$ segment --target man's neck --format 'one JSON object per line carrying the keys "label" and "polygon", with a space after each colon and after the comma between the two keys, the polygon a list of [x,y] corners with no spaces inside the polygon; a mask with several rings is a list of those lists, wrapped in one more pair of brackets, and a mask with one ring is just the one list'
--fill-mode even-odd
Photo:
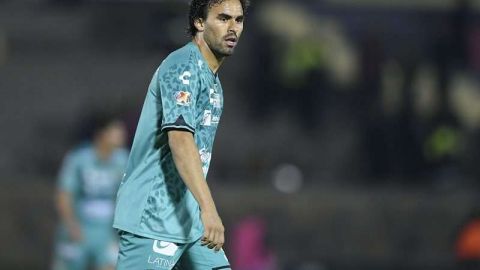
{"label": "man's neck", "polygon": [[209,47],[199,32],[193,39],[193,41],[199,48],[203,56],[206,60],[209,67],[212,71],[212,72],[216,74],[219,68],[223,62],[225,58],[226,57],[217,57],[214,53]]}

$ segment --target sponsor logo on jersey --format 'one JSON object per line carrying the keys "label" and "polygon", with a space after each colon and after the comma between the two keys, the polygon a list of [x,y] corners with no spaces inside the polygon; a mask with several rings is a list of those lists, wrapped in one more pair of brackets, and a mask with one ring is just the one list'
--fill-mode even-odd
{"label": "sponsor logo on jersey", "polygon": [[199,152],[202,163],[207,164],[209,164],[211,159],[211,154],[206,148],[202,148]]}
{"label": "sponsor logo on jersey", "polygon": [[206,126],[217,125],[219,122],[220,117],[215,115],[213,115],[211,110],[205,110],[204,113],[202,123],[202,125]]}
{"label": "sponsor logo on jersey", "polygon": [[175,260],[173,259],[169,259],[158,257],[154,257],[150,256],[149,255],[147,263],[153,265],[157,270],[157,268],[162,269],[171,269],[173,268],[175,264]]}
{"label": "sponsor logo on jersey", "polygon": [[101,169],[90,167],[88,167],[81,170],[82,180],[82,190],[85,196],[90,197],[109,196],[115,193],[116,187],[117,182],[120,176],[114,171],[106,169]]}
{"label": "sponsor logo on jersey", "polygon": [[177,91],[175,94],[175,98],[177,105],[185,106],[189,106],[191,102],[191,93],[186,91]]}
{"label": "sponsor logo on jersey", "polygon": [[189,78],[191,77],[191,73],[188,71],[186,71],[182,73],[183,74],[179,76],[179,78],[182,82],[182,84],[189,85]]}
{"label": "sponsor logo on jersey", "polygon": [[178,246],[174,243],[163,241],[154,240],[152,250],[156,253],[168,256],[173,256],[178,249]]}
{"label": "sponsor logo on jersey", "polygon": [[207,126],[211,126],[212,122],[212,114],[211,110],[205,110],[204,113],[202,123],[202,125]]}
{"label": "sponsor logo on jersey", "polygon": [[221,101],[220,94],[216,93],[214,89],[210,89],[209,92],[209,96],[210,104],[212,105],[216,108],[221,108]]}
{"label": "sponsor logo on jersey", "polygon": [[203,163],[202,168],[204,175],[206,175],[208,171],[209,166],[211,159],[211,152],[209,152],[206,148],[202,148],[199,152],[202,163]]}

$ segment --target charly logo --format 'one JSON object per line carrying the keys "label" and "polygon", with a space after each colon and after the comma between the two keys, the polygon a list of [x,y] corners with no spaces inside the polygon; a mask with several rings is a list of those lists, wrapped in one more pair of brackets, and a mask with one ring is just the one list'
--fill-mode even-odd
{"label": "charly logo", "polygon": [[163,241],[154,240],[153,244],[153,248],[152,248],[154,252],[160,254],[168,256],[173,256],[178,249],[178,246],[174,243]]}
{"label": "charly logo", "polygon": [[179,78],[182,82],[183,84],[188,85],[189,85],[189,78],[191,77],[191,73],[188,71],[186,71],[182,73],[183,74],[179,76]]}

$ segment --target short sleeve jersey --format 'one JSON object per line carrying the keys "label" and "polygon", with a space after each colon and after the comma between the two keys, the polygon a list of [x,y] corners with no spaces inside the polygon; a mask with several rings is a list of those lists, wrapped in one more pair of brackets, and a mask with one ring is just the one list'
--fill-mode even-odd
{"label": "short sleeve jersey", "polygon": [[70,193],[73,199],[73,206],[75,214],[82,224],[101,224],[108,225],[112,223],[114,208],[114,199],[123,175],[128,157],[128,152],[123,149],[114,151],[108,160],[104,160],[100,159],[92,145],[88,145],[76,149],[67,154],[65,158],[59,174],[58,185],[59,189]]}
{"label": "short sleeve jersey", "polygon": [[217,75],[212,72],[196,44],[191,42],[170,54],[162,63],[155,73],[149,86],[137,128],[125,175],[118,193],[114,222],[114,228],[149,238],[181,243],[188,243],[197,240],[203,233],[203,226],[200,220],[200,212],[198,204],[182,180],[176,168],[168,142],[167,131],[175,129],[193,133],[194,140],[198,148],[205,178],[209,168],[214,138],[222,111],[223,103],[222,88]]}

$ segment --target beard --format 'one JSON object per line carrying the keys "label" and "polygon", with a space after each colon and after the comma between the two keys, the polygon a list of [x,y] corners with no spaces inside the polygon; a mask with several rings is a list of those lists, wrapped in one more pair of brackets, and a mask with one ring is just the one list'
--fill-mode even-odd
{"label": "beard", "polygon": [[211,49],[214,54],[218,57],[226,57],[231,56],[234,52],[234,48],[230,48],[222,43],[224,42],[222,41],[220,41],[212,46]]}
{"label": "beard", "polygon": [[207,38],[205,40],[210,49],[214,54],[217,58],[221,58],[230,56],[234,53],[235,47],[229,47],[225,44],[225,40],[223,36],[221,39],[216,40],[212,43],[211,39]]}

